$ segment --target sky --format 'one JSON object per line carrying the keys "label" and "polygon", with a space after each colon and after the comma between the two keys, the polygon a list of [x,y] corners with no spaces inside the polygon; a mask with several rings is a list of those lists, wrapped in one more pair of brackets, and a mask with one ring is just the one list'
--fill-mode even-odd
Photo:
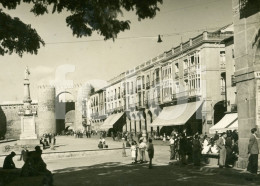
{"label": "sky", "polygon": [[[37,85],[47,85],[57,79],[57,73],[60,69],[69,68],[66,79],[78,83],[84,83],[97,80],[102,81],[107,81],[120,74],[141,64],[174,47],[179,45],[181,41],[185,42],[190,38],[195,36],[203,32],[203,30],[213,31],[232,22],[232,0],[164,0],[155,18],[139,21],[134,12],[124,12],[122,19],[131,20],[130,29],[120,33],[115,41],[110,40],[104,41],[103,38],[95,33],[91,37],[79,38],[73,37],[72,32],[66,25],[65,18],[70,14],[67,12],[60,14],[49,14],[42,16],[34,16],[30,11],[30,5],[23,4],[13,11],[2,9],[13,17],[18,17],[24,22],[30,24],[35,28],[46,44],[40,48],[37,55],[27,54],[25,53],[22,58],[16,54],[0,56],[0,85],[1,89],[0,96],[0,103],[7,101],[15,101],[22,100],[23,96],[23,86],[24,70],[27,65],[30,68],[31,96],[33,100],[37,100]],[[157,43],[159,33],[162,37],[163,43]]]}

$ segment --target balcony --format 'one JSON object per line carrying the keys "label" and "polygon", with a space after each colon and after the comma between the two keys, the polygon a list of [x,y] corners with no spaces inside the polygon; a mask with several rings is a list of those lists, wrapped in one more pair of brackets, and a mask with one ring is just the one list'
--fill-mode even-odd
{"label": "balcony", "polygon": [[175,72],[175,79],[178,79],[179,77],[179,72]]}
{"label": "balcony", "polygon": [[184,76],[187,77],[188,75],[188,69],[184,69]]}
{"label": "balcony", "polygon": [[97,119],[99,115],[99,113],[97,112],[93,113],[91,115],[92,120],[93,119]]}
{"label": "balcony", "polygon": [[236,82],[235,77],[233,74],[231,77],[231,85],[232,87],[236,86]]}
{"label": "balcony", "polygon": [[131,104],[129,104],[130,109],[131,108],[135,108],[135,104],[133,103]]}
{"label": "balcony", "polygon": [[156,81],[156,85],[158,85],[160,82],[160,78],[158,77],[154,80]]}
{"label": "balcony", "polygon": [[124,111],[124,107],[122,106],[121,106],[117,108],[118,112],[120,112]]}
{"label": "balcony", "polygon": [[189,97],[192,97],[201,96],[201,90],[198,88],[193,89],[189,90]]}
{"label": "balcony", "polygon": [[137,110],[145,109],[145,105],[141,103],[143,102],[140,101],[139,102],[135,104]]}
{"label": "balcony", "polygon": [[146,83],[146,89],[149,89],[150,87],[150,82]]}

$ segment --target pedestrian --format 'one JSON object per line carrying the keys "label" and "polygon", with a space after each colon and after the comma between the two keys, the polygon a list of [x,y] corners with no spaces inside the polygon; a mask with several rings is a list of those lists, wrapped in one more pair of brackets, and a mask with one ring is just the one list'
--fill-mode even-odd
{"label": "pedestrian", "polygon": [[171,152],[170,156],[170,160],[174,160],[175,159],[174,148],[174,144],[175,140],[174,142],[174,137],[172,136],[169,141],[170,145],[170,154]]}
{"label": "pedestrian", "polygon": [[179,153],[182,166],[183,165],[187,165],[187,158],[186,160],[187,148],[186,150],[187,146],[187,139],[185,133],[182,133],[180,137],[179,146]]}
{"label": "pedestrian", "polygon": [[227,136],[225,144],[226,150],[226,160],[225,167],[227,168],[231,168],[231,166],[230,166],[232,163],[232,141],[231,134],[232,136],[232,131],[227,131]]}
{"label": "pedestrian", "polygon": [[50,133],[48,134],[49,144],[51,144],[52,140],[52,134]]}
{"label": "pedestrian", "polygon": [[164,132],[163,138],[163,142],[166,142],[166,134]]}
{"label": "pedestrian", "polygon": [[256,128],[252,128],[251,131],[252,134],[251,135],[249,141],[248,147],[249,161],[247,168],[247,172],[248,171],[254,174],[257,174],[258,168],[258,156],[259,152],[258,143],[257,139],[256,134],[257,129]]}
{"label": "pedestrian", "polygon": [[55,136],[57,135],[53,135],[53,144],[56,145],[56,137]]}
{"label": "pedestrian", "polygon": [[141,140],[140,142],[141,142],[139,146],[140,159],[140,163],[146,162],[145,151],[147,147],[148,146],[144,143],[145,142]]}
{"label": "pedestrian", "polygon": [[114,141],[115,141],[115,137],[113,132],[111,132],[111,136],[113,140]]}
{"label": "pedestrian", "polygon": [[137,150],[135,142],[132,142],[131,149],[132,165],[134,163],[136,163],[136,150]]}
{"label": "pedestrian", "polygon": [[27,156],[29,151],[28,151],[26,147],[22,147],[21,155],[19,160],[21,161],[22,159],[25,163],[26,162]]}
{"label": "pedestrian", "polygon": [[136,148],[135,163],[137,163],[138,153],[139,147],[136,141],[134,139],[133,142],[135,144]]}
{"label": "pedestrian", "polygon": [[13,157],[17,154],[15,152],[11,152],[10,154],[5,157],[3,165],[3,169],[15,169],[16,167],[13,161]]}
{"label": "pedestrian", "polygon": [[195,166],[200,166],[200,162],[201,148],[201,144],[199,140],[199,136],[197,135],[195,135],[192,145],[192,150],[193,156],[192,160],[193,158],[193,162]]}
{"label": "pedestrian", "polygon": [[150,137],[148,147],[147,148],[149,160],[149,169],[153,168],[152,167],[152,160],[154,156],[154,147],[152,143],[152,139]]}
{"label": "pedestrian", "polygon": [[224,132],[218,140],[217,142],[217,146],[219,150],[219,168],[223,168],[225,166],[226,162],[226,152],[225,143],[226,133]]}

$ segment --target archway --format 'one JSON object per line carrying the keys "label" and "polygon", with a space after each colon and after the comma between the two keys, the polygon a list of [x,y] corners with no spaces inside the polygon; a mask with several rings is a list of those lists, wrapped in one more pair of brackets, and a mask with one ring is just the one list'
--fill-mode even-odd
{"label": "archway", "polygon": [[57,132],[60,133],[65,130],[65,127],[71,126],[69,127],[74,128],[75,118],[75,103],[74,98],[71,92],[65,91],[64,91],[57,94],[56,99],[56,118]]}
{"label": "archway", "polygon": [[214,124],[218,123],[224,116],[226,111],[225,102],[226,101],[219,101],[221,102],[217,102],[214,106]]}

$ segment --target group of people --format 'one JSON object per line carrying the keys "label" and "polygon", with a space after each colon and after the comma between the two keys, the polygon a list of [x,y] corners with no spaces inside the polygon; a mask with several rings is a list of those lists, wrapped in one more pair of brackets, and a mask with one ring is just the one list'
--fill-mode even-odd
{"label": "group of people", "polygon": [[43,149],[45,149],[49,147],[52,147],[50,148],[54,149],[54,145],[56,144],[56,135],[54,134],[48,133],[50,134],[43,134],[42,138],[40,138],[40,143],[43,147]]}
{"label": "group of people", "polygon": [[106,141],[104,137],[100,137],[99,144],[98,143],[98,148],[101,149],[108,148],[108,144],[107,146]]}
{"label": "group of people", "polygon": [[185,129],[184,131],[180,133],[173,131],[172,135],[169,140],[171,153],[170,158],[172,160],[176,160],[176,159],[180,160],[182,164],[187,164],[192,163],[199,166],[201,161],[201,157],[207,158],[207,154],[220,155],[219,162],[219,167],[230,167],[234,166],[235,161],[237,161],[238,155],[238,136],[237,131],[227,131],[227,133],[222,133],[220,136],[216,131],[216,134],[211,138],[206,135],[202,136],[203,135],[196,134],[192,136],[187,136]]}
{"label": "group of people", "polygon": [[149,141],[148,145],[146,142],[146,138],[142,137],[139,140],[139,144],[134,140],[132,140],[131,145],[131,152],[132,162],[133,164],[138,162],[138,153],[139,155],[139,162],[142,163],[148,162],[146,160],[146,154],[145,152],[147,151],[149,159],[149,169],[153,168],[152,167],[152,160],[154,156],[154,148],[151,137],[148,141]]}
{"label": "group of people", "polygon": [[[41,146],[36,146],[35,149],[35,151],[28,151],[26,148],[26,151],[23,147],[24,152],[23,157],[24,155],[23,162],[24,160],[24,164],[22,167],[20,175],[23,177],[40,176],[40,175],[43,176],[43,185],[53,185],[53,178],[52,174],[47,168],[46,164],[43,160],[41,156],[42,155],[42,151],[40,147]],[[15,152],[11,152],[10,154],[5,157],[3,165],[3,169],[16,169],[15,162],[14,164],[13,159],[16,155],[16,153]]]}

